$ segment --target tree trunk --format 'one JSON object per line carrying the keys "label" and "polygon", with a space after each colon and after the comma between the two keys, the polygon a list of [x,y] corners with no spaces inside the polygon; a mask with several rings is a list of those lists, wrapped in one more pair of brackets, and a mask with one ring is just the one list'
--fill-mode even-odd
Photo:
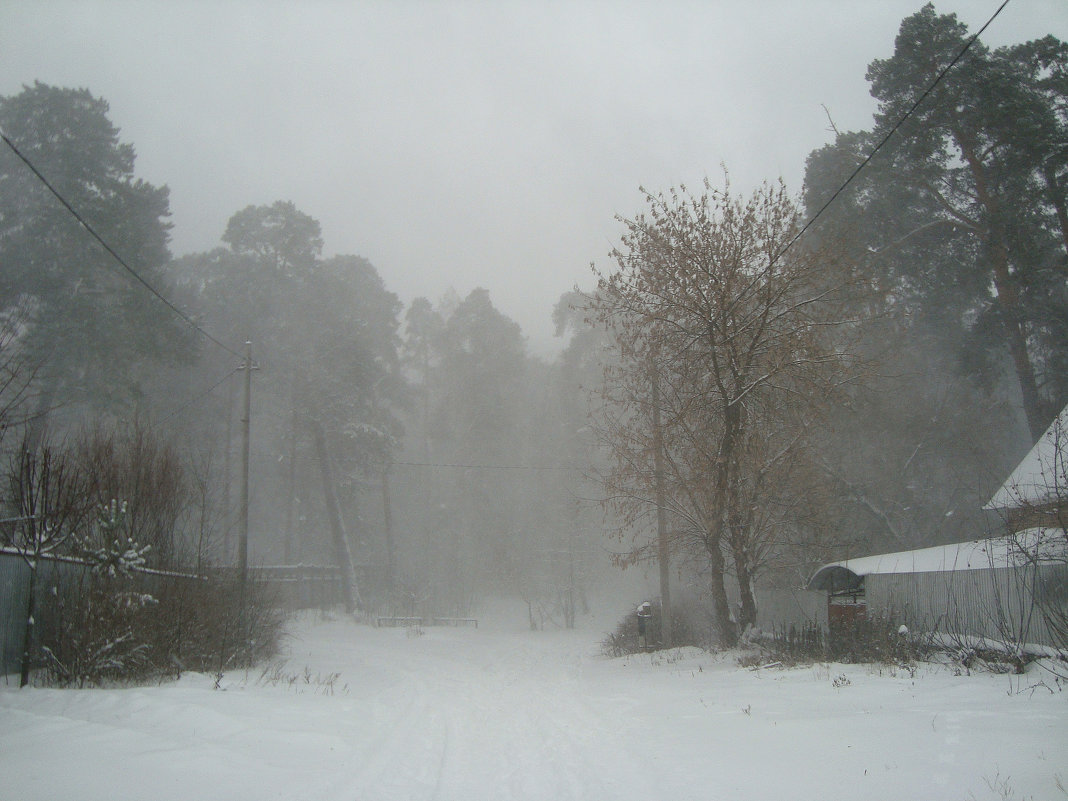
{"label": "tree trunk", "polygon": [[730,604],[725,590],[724,577],[725,564],[719,538],[710,537],[706,544],[711,572],[709,587],[713,602],[713,625],[722,645],[728,647],[734,645],[737,636],[735,627],[730,618]]}
{"label": "tree trunk", "polygon": [[714,472],[715,503],[712,511],[715,530],[706,536],[706,548],[709,554],[709,563],[713,573],[711,590],[715,609],[714,613],[718,632],[723,644],[729,646],[735,643],[737,636],[736,628],[730,619],[730,606],[724,586],[725,562],[722,550],[724,535],[730,516],[730,466],[734,458],[734,453],[740,422],[740,415],[737,404],[727,404],[724,410],[724,428]]}
{"label": "tree trunk", "polygon": [[1052,168],[1047,165],[1045,172],[1045,177],[1051,201],[1055,209],[1061,232],[1062,244],[1068,254],[1068,210],[1061,184]]}
{"label": "tree trunk", "polygon": [[30,660],[33,642],[33,636],[35,624],[36,602],[37,567],[39,563],[36,557],[32,562],[29,581],[29,589],[26,612],[20,672],[20,688],[25,687],[29,683],[30,665]]}
{"label": "tree trunk", "polygon": [[383,507],[385,542],[387,550],[388,567],[387,588],[391,595],[394,587],[396,566],[395,545],[393,535],[391,500],[389,477],[390,468],[386,467],[383,471],[382,478]]}
{"label": "tree trunk", "polygon": [[325,435],[322,425],[318,420],[311,420],[311,425],[318,460],[320,465],[324,489],[325,501],[330,522],[337,563],[341,573],[341,580],[346,610],[349,614],[354,613],[361,604],[353,561],[337,498],[330,464]]}
{"label": "tree trunk", "polygon": [[1007,255],[1001,245],[995,247],[994,264],[994,281],[999,303],[1005,311],[1008,347],[1020,388],[1024,411],[1033,443],[1040,439],[1049,424],[1043,411],[1033,364],[1027,348],[1026,333],[1019,314],[1020,304],[1018,292],[1010,273]]}
{"label": "tree trunk", "polygon": [[735,570],[741,605],[740,618],[738,622],[739,629],[743,631],[749,626],[756,625],[756,606],[752,588],[752,575],[749,563],[748,555],[741,540],[732,536],[732,552],[735,564]]}
{"label": "tree trunk", "polygon": [[293,527],[294,511],[296,494],[295,490],[296,472],[295,462],[298,431],[298,417],[295,397],[294,397],[291,422],[289,458],[287,481],[287,497],[286,518],[284,538],[284,560],[287,565],[294,565],[293,554],[293,542],[294,536]]}
{"label": "tree trunk", "polygon": [[232,557],[231,534],[231,522],[232,518],[231,501],[232,467],[233,410],[235,398],[235,382],[230,379],[228,393],[226,425],[223,488],[222,517],[223,543],[222,563],[230,566]]}
{"label": "tree trunk", "polygon": [[661,425],[659,379],[654,363],[651,370],[651,394],[657,521],[659,576],[661,604],[661,647],[670,649],[673,644],[673,633],[670,591],[670,553],[666,517],[666,494],[664,486],[664,458]]}
{"label": "tree trunk", "polygon": [[1011,271],[1009,254],[1000,211],[998,198],[990,191],[985,166],[968,138],[957,128],[953,133],[972,174],[978,200],[984,210],[987,222],[984,234],[984,247],[991,264],[997,304],[1004,310],[1007,343],[1021,392],[1023,407],[1033,442],[1040,438],[1049,423],[1043,412],[1033,365],[1027,346],[1027,335],[1022,320],[1019,290]]}

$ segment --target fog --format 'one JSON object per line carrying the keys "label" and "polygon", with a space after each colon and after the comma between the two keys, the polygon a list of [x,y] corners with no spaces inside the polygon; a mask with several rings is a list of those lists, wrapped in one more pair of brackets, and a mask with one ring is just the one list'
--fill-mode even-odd
{"label": "fog", "polygon": [[[625,566],[629,590],[613,597],[621,621],[632,621],[633,604],[671,591],[694,645],[729,644],[757,622],[755,588],[801,588],[817,566],[851,554],[899,551],[996,535],[1006,521],[983,506],[1068,400],[1064,259],[1068,243],[1063,155],[1063,47],[1068,17],[1061,2],[1009,3],[967,55],[966,39],[998,10],[992,2],[964,2],[955,10],[826,1],[812,4],[586,3],[5,3],[0,10],[0,260],[0,409],[11,521],[36,521],[37,455],[59,460],[73,477],[69,527],[15,527],[4,539],[30,562],[47,554],[169,571],[247,571],[315,566],[328,574],[333,600],[364,616],[467,619],[501,596],[521,600],[530,629],[572,628]],[[97,541],[123,525],[130,548]]]}
{"label": "fog", "polygon": [[[231,214],[247,206],[287,200],[322,223],[326,252],[367,256],[403,301],[487,287],[495,304],[521,326],[535,354],[558,354],[563,344],[552,335],[551,312],[558,296],[575,285],[591,288],[590,261],[602,261],[619,236],[614,215],[631,215],[641,208],[639,185],[654,191],[720,177],[723,166],[744,194],[761,181],[782,178],[799,193],[807,154],[831,139],[828,112],[841,131],[866,127],[875,108],[863,76],[870,60],[890,55],[898,24],[921,4],[904,0],[874,4],[830,2],[691,3],[270,2],[266,3],[50,2],[0,4],[0,95],[11,95],[36,79],[57,86],[86,87],[110,103],[110,117],[137,152],[137,175],[171,189],[172,252],[177,256],[215,248]],[[1011,2],[982,38],[991,46],[1068,33],[1068,16],[1058,0]],[[996,9],[997,3],[968,1],[949,6],[975,32]]]}
{"label": "fog", "polygon": [[[1048,798],[1064,791],[1065,705],[1068,386],[1068,10],[1062,0],[963,0],[954,8],[887,2],[429,2],[0,2],[0,716],[0,773],[12,798],[792,798]],[[968,38],[998,12],[978,44]]]}

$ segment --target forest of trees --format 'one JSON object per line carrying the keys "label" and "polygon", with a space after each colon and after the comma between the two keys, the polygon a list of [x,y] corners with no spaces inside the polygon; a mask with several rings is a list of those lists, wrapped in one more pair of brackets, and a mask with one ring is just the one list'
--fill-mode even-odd
{"label": "forest of trees", "polygon": [[[964,25],[928,6],[903,21],[892,57],[872,62],[866,75],[879,106],[869,130],[841,132],[809,156],[800,195],[775,182],[740,192],[729,181],[643,192],[644,209],[619,220],[619,242],[587,292],[564,287],[553,317],[563,349],[553,361],[530,356],[520,327],[495,307],[486,288],[403,304],[372,263],[358,254],[326,256],[320,223],[286,200],[235,210],[215,250],[171,255],[168,190],[137,178],[134,150],[108,118],[108,104],[88,91],[36,84],[0,101],[0,127],[11,146],[0,149],[0,499],[10,520],[37,519],[36,495],[48,498],[46,467],[59,464],[86,499],[79,520],[116,497],[127,502],[124,549],[148,565],[170,569],[233,565],[237,555],[243,381],[251,378],[250,562],[254,565],[327,564],[348,569],[349,607],[403,614],[468,614],[486,594],[519,593],[527,602],[533,626],[572,623],[594,576],[608,564],[671,563],[672,577],[706,602],[718,637],[727,643],[756,618],[754,588],[764,582],[797,587],[821,563],[846,556],[954,542],[996,532],[981,505],[1068,400],[1068,46],[1051,37],[992,51],[977,41],[913,111],[912,105],[969,42]],[[47,533],[5,523],[4,542],[73,552],[88,540],[61,536],[74,507],[65,506]],[[859,164],[876,149],[872,160],[842,189]]]}

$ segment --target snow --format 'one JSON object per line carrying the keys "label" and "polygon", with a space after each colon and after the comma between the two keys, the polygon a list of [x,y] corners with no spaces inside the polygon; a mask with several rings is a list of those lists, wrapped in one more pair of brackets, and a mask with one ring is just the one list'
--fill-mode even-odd
{"label": "snow", "polygon": [[39,799],[304,799],[358,801],[398,799],[703,799],[916,798],[934,799],[1057,798],[1068,783],[1068,696],[1046,672],[1022,676],[956,675],[950,667],[922,665],[915,669],[829,664],[795,668],[745,669],[732,657],[684,649],[612,660],[599,654],[599,641],[612,622],[583,620],[578,631],[528,631],[525,608],[504,606],[482,614],[477,628],[378,629],[346,619],[306,615],[292,625],[286,661],[263,670],[227,673],[221,680],[195,673],[156,687],[104,690],[0,689],[0,797],[28,801]]}

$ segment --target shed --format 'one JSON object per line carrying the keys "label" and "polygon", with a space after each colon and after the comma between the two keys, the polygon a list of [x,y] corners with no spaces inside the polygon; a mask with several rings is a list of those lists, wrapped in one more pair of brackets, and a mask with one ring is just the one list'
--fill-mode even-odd
{"label": "shed", "polygon": [[1060,605],[1065,600],[1068,545],[1062,529],[1035,528],[1000,537],[844,560],[822,566],[810,579],[807,589],[827,591],[829,599],[828,618],[831,625],[866,617],[869,611],[915,630],[937,631],[957,637],[1059,646],[1059,640],[1042,613],[1035,611],[1035,597]]}
{"label": "shed", "polygon": [[1064,648],[1068,616],[1068,406],[1057,417],[983,508],[1004,514],[1009,535],[940,546],[847,559],[820,567],[809,580],[808,589],[828,592],[828,620],[833,624],[865,617],[869,610],[907,626],[964,637]]}
{"label": "shed", "polygon": [[1038,561],[1044,564],[1064,563],[1065,557],[1065,541],[1058,531],[1038,528],[1019,532],[1015,535],[884,554],[844,560],[824,565],[815,572],[807,585],[809,590],[824,590],[833,594],[863,591],[865,577],[874,574],[895,574],[940,573],[997,568],[1018,567]]}

